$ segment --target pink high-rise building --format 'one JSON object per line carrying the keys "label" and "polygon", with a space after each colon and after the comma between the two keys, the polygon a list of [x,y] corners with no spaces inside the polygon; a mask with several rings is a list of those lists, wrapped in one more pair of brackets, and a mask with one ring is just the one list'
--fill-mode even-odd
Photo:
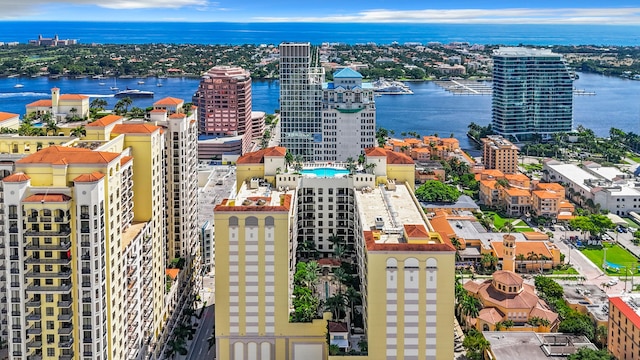
{"label": "pink high-rise building", "polygon": [[216,66],[207,71],[201,78],[200,85],[193,98],[193,102],[198,108],[200,134],[206,137],[242,137],[242,154],[251,151],[252,131],[252,114],[251,79],[249,71],[240,67],[230,66]]}

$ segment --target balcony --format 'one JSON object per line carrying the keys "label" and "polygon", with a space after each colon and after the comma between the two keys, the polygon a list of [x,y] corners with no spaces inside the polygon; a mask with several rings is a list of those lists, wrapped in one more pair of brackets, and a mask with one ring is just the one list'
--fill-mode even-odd
{"label": "balcony", "polygon": [[29,292],[44,293],[57,292],[68,293],[71,289],[71,285],[69,284],[64,284],[57,286],[50,286],[42,285],[38,286],[31,283],[27,286],[26,291]]}
{"label": "balcony", "polygon": [[42,328],[39,327],[35,327],[33,326],[27,329],[27,334],[30,335],[41,335],[42,333]]}
{"label": "balcony", "polygon": [[45,245],[29,243],[25,246],[25,250],[42,250],[47,251],[45,250],[58,251],[64,251],[68,250],[72,247],[71,246],[70,242],[62,242],[62,243],[54,245]]}
{"label": "balcony", "polygon": [[41,258],[35,258],[31,256],[23,261],[27,264],[42,264],[49,265],[47,264],[56,265],[69,265],[71,260],[72,259],[63,259]]}
{"label": "balcony", "polygon": [[82,274],[91,274],[91,269],[89,268],[82,268]]}
{"label": "balcony", "polygon": [[26,278],[46,278],[65,279],[69,279],[71,275],[71,271],[51,272],[35,272],[31,270],[24,274]]}
{"label": "balcony", "polygon": [[63,335],[69,335],[73,332],[73,328],[71,327],[63,327],[58,329],[58,334]]}
{"label": "balcony", "polygon": [[71,300],[62,300],[64,301],[59,301],[57,302],[57,306],[60,308],[67,308],[71,306],[72,302]]}
{"label": "balcony", "polygon": [[26,302],[26,306],[27,308],[34,307],[39,307],[41,306],[41,302],[42,301],[38,300],[31,299]]}
{"label": "balcony", "polygon": [[[37,236],[52,237],[67,236],[71,233],[70,229],[61,229],[58,231],[47,231],[33,230],[29,230],[25,231],[25,236]],[[17,229],[15,232],[17,233]]]}
{"label": "balcony", "polygon": [[39,313],[31,312],[26,316],[26,320],[29,321],[37,321],[41,320],[41,314]]}
{"label": "balcony", "polygon": [[58,316],[58,320],[61,321],[68,321],[72,319],[73,315],[72,313],[68,313],[66,314],[59,314]]}
{"label": "balcony", "polygon": [[[72,338],[67,341],[58,343],[58,347],[63,349],[67,348],[67,349],[72,347],[73,343],[73,338]],[[71,355],[69,355],[68,359],[72,359],[74,357]],[[59,359],[63,359],[63,356],[60,356]]]}
{"label": "balcony", "polygon": [[40,341],[32,341],[27,343],[27,348],[38,348],[42,347],[42,342]]}
{"label": "balcony", "polygon": [[42,355],[34,354],[35,355],[31,355],[27,356],[27,360],[42,360]]}
{"label": "balcony", "polygon": [[81,246],[84,247],[89,247],[91,246],[91,242],[83,241],[82,243],[81,241]]}

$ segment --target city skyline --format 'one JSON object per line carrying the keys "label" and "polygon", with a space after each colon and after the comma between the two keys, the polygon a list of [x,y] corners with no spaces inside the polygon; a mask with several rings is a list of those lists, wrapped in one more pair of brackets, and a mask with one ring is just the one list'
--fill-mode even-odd
{"label": "city skyline", "polygon": [[366,1],[355,1],[328,6],[323,3],[308,3],[303,6],[291,0],[272,2],[245,1],[235,2],[200,0],[115,0],[107,3],[95,0],[75,0],[71,2],[32,0],[4,4],[0,20],[43,21],[113,21],[228,22],[321,22],[352,23],[445,23],[506,24],[589,24],[634,25],[640,23],[640,9],[635,2],[624,0],[608,2],[606,6],[594,1],[583,2],[578,6],[568,1],[540,1],[522,8],[504,0],[480,3],[466,0],[426,6],[421,6],[409,1],[397,1],[392,3],[382,0]]}

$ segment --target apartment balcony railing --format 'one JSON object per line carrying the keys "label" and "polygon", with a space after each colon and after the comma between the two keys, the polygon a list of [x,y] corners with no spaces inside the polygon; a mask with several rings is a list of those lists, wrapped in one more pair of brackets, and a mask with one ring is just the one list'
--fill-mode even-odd
{"label": "apartment balcony railing", "polygon": [[58,318],[59,321],[68,321],[72,319],[73,315],[72,313],[66,313],[64,314],[59,314],[57,318]]}
{"label": "apartment balcony railing", "polygon": [[29,292],[44,293],[57,292],[68,293],[71,289],[71,285],[69,284],[65,284],[57,286],[38,285],[34,285],[31,283],[27,286],[26,291]]}
{"label": "apartment balcony railing", "polygon": [[72,276],[70,271],[50,272],[35,272],[31,270],[27,272],[25,274],[26,279],[27,278],[47,278],[64,279],[68,279]]}
{"label": "apartment balcony railing", "polygon": [[31,256],[23,261],[27,264],[41,264],[62,265],[69,265],[71,260],[72,259],[63,259],[41,258],[35,258]]}

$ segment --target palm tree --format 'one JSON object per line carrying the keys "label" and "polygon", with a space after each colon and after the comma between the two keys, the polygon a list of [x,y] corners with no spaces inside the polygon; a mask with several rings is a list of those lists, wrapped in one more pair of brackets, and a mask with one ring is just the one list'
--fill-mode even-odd
{"label": "palm tree", "polygon": [[339,267],[334,269],[333,272],[334,277],[335,277],[339,284],[338,290],[340,294],[342,292],[342,288],[345,284],[349,283],[351,279],[351,275],[346,272],[343,268]]}
{"label": "palm tree", "polygon": [[601,348],[605,346],[606,347],[608,334],[607,327],[603,325],[601,325],[596,328],[594,339],[596,343],[598,343]]}
{"label": "palm tree", "polygon": [[124,108],[125,114],[128,113],[128,107],[132,105],[133,101],[130,97],[125,97],[120,101],[122,101]]}
{"label": "palm tree", "polygon": [[374,174],[374,172],[376,165],[375,163],[367,163],[365,166],[365,168],[366,172],[370,174]]}
{"label": "palm tree", "polygon": [[287,167],[293,164],[294,160],[294,157],[292,153],[288,150],[287,149],[285,156],[285,163],[286,167]]}
{"label": "palm tree", "polygon": [[189,352],[187,351],[185,339],[176,337],[173,339],[168,341],[167,343],[168,349],[166,350],[165,355],[169,358],[173,358],[175,354],[178,354],[183,356],[187,354]]}
{"label": "palm tree", "polygon": [[72,129],[70,132],[71,136],[79,137],[84,136],[86,136],[86,130],[84,126],[85,125],[81,125],[77,127]]}
{"label": "palm tree", "polygon": [[517,268],[521,269],[523,263],[526,258],[524,254],[521,253],[516,255],[516,260],[519,261],[520,261],[520,266]]}
{"label": "palm tree", "polygon": [[325,303],[325,309],[332,312],[333,316],[336,321],[342,319],[340,315],[346,312],[347,300],[345,296],[341,293],[337,293],[327,299]]}
{"label": "palm tree", "polygon": [[527,260],[532,260],[534,261],[536,265],[535,267],[537,267],[538,255],[534,251],[530,251],[527,255]]}
{"label": "palm tree", "polygon": [[[476,318],[479,314],[479,312],[482,306],[479,300],[472,296],[467,295],[463,299],[462,303],[460,304],[461,308],[461,315],[463,315],[465,319],[468,318]],[[465,325],[469,322],[465,320]]]}
{"label": "palm tree", "polygon": [[108,104],[107,101],[101,98],[95,98],[90,104],[90,108],[100,111],[104,110]]}
{"label": "palm tree", "polygon": [[515,227],[512,222],[508,221],[506,222],[505,222],[501,229],[501,231],[505,231],[510,235],[513,230],[514,232],[515,228]]}
{"label": "palm tree", "polygon": [[485,253],[483,254],[482,255],[481,262],[483,266],[485,269],[489,269],[496,263],[498,259],[491,253]]}
{"label": "palm tree", "polygon": [[45,134],[48,135],[51,133],[55,136],[57,133],[59,129],[59,128],[56,123],[53,119],[51,119],[47,121],[45,125]]}
{"label": "palm tree", "polygon": [[361,294],[352,287],[350,285],[344,295],[345,295],[346,298],[350,308],[350,320],[352,321],[354,316],[355,310],[355,306],[360,304],[362,297],[361,299]]}
{"label": "palm tree", "polygon": [[352,157],[348,157],[346,160],[346,167],[348,171],[349,169],[350,174],[354,174],[356,170],[357,167],[355,161]]}

